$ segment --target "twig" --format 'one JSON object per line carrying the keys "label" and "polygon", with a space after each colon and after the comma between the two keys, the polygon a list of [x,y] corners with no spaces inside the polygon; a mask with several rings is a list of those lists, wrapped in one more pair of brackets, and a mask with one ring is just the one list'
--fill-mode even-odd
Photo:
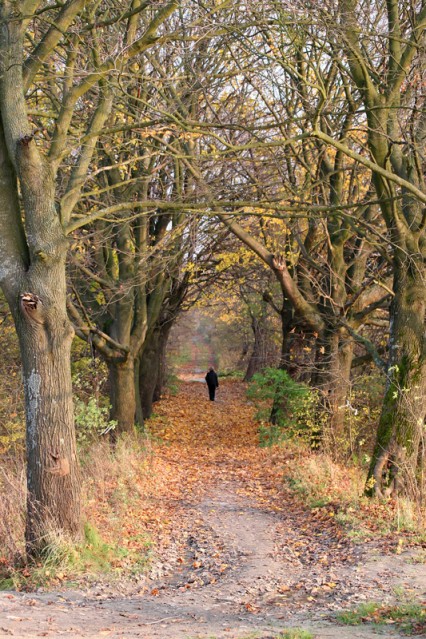
{"label": "twig", "polygon": [[170,617],[166,617],[155,621],[142,623],[140,624],[141,626],[146,625],[152,625],[164,622],[165,621],[172,621],[176,622],[183,621],[185,620],[181,618]]}

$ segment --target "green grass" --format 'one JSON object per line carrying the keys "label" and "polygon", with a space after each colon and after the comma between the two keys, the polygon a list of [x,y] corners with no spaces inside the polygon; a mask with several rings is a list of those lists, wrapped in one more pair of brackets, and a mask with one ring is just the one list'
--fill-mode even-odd
{"label": "green grass", "polygon": [[0,591],[11,590],[15,588],[15,584],[13,578],[9,577],[11,578],[0,578]]}
{"label": "green grass", "polygon": [[345,625],[359,625],[365,623],[370,623],[376,625],[395,624],[398,630],[408,635],[417,635],[426,633],[426,608],[420,604],[410,602],[394,605],[386,605],[374,602],[362,604],[356,609],[344,611],[340,613],[336,616],[337,621]]}
{"label": "green grass", "polygon": [[226,370],[220,369],[220,378],[222,378],[228,380],[236,380],[240,381],[244,378],[245,372],[240,370]]}
{"label": "green grass", "polygon": [[104,541],[95,527],[86,523],[84,530],[84,540],[79,544],[72,544],[59,537],[55,536],[47,543],[40,558],[36,561],[20,567],[4,567],[4,575],[0,575],[0,590],[16,589],[21,590],[32,590],[36,588],[76,579],[82,576],[89,579],[94,576],[132,574],[144,572],[148,569],[150,558],[150,552],[151,542],[146,538],[133,538],[137,543],[135,550],[116,545],[109,544]]}

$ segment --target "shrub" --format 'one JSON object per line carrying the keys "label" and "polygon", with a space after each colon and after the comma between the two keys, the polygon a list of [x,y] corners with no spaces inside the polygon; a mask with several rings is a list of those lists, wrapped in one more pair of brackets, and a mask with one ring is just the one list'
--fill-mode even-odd
{"label": "shrub", "polygon": [[116,427],[117,422],[113,420],[109,420],[109,406],[103,406],[99,404],[96,398],[90,398],[87,403],[76,398],[74,404],[76,432],[77,440],[80,445],[84,445],[91,442],[100,436],[107,434]]}
{"label": "shrub", "polygon": [[306,385],[293,380],[287,372],[281,369],[267,368],[261,373],[256,373],[253,377],[246,394],[255,404],[257,408],[256,418],[260,421],[259,435],[261,445],[271,445],[285,438],[303,437],[313,445],[318,440],[322,425],[315,422],[316,408],[318,401],[317,393]]}

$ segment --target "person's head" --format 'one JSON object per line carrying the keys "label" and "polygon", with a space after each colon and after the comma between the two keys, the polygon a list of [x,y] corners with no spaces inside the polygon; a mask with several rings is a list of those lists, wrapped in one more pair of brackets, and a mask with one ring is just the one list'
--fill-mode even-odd
{"label": "person's head", "polygon": [[214,370],[214,368],[213,367],[209,367],[209,372],[213,372]]}

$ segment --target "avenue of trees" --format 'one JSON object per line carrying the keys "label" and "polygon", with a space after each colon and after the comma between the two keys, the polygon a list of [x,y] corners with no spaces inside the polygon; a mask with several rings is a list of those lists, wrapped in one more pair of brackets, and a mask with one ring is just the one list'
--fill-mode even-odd
{"label": "avenue of trees", "polygon": [[85,340],[108,367],[111,416],[117,423],[115,435],[143,426],[164,383],[165,353],[170,332],[181,314],[215,292],[224,297],[227,290],[249,321],[252,348],[246,378],[268,363],[268,326],[280,325],[279,367],[318,390],[328,420],[323,441],[336,456],[346,428],[347,404],[354,366],[369,360],[383,372],[386,382],[367,484],[369,494],[383,497],[398,492],[419,500],[424,490],[426,391],[426,201],[425,172],[426,2],[422,0],[324,0],[265,0],[253,2],[179,0],[159,2],[2,0],[0,10],[0,284],[12,314],[19,340],[25,389],[28,508],[26,537],[29,553],[36,553],[52,524],[73,538],[80,536],[80,483],[75,434],[70,362],[73,336]]}

